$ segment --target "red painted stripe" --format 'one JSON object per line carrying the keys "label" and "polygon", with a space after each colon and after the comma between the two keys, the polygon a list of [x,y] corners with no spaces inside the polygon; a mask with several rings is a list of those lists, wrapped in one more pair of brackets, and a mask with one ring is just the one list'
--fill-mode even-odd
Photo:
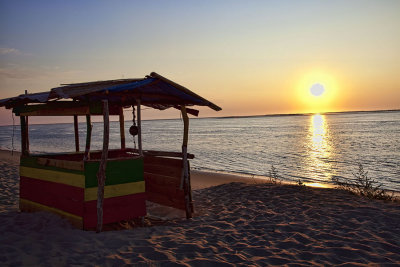
{"label": "red painted stripe", "polygon": [[32,178],[24,177],[20,177],[20,197],[46,206],[53,207],[72,214],[83,217],[84,211],[84,188],[81,188],[63,184],[46,181],[41,180]]}
{"label": "red painted stripe", "polygon": [[[137,194],[117,197],[109,198],[104,199],[103,210],[103,222],[104,224],[121,221],[122,220],[128,220],[142,216],[146,215],[146,193],[139,193]],[[84,227],[86,229],[96,227],[97,223],[97,200],[85,202]]]}

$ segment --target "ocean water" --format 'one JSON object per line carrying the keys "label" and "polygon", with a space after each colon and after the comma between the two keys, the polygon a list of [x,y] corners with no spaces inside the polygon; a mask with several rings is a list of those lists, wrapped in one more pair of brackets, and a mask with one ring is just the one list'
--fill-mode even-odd
{"label": "ocean water", "polygon": [[[376,112],[342,113],[319,115],[271,116],[236,118],[220,118],[190,119],[190,126],[188,152],[195,154],[195,159],[191,161],[191,166],[196,169],[239,173],[267,176],[273,164],[282,180],[293,181],[301,180],[306,183],[330,183],[333,177],[354,179],[353,173],[357,172],[359,162],[363,165],[369,177],[383,184],[382,188],[400,191],[400,110],[389,112]],[[55,124],[53,125],[31,125],[29,130],[31,151],[36,153],[51,152],[75,151],[73,124]],[[180,151],[183,131],[183,121],[177,120],[142,121],[143,137],[143,149],[170,151]],[[0,148],[20,150],[20,135],[19,126],[0,126]],[[102,123],[93,123],[92,149],[102,149]],[[118,148],[120,144],[119,137],[119,124],[112,121],[110,132],[110,148]],[[79,123],[80,148],[84,151],[86,128],[85,123]],[[134,143],[128,132],[130,122],[126,121],[127,146],[133,147]]]}

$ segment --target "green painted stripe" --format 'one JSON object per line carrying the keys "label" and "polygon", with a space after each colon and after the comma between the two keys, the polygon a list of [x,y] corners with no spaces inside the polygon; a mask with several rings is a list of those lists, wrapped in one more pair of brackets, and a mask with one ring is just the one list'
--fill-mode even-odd
{"label": "green painted stripe", "polygon": [[[53,171],[59,171],[73,174],[77,174],[82,175],[83,173],[83,171],[73,170],[55,167],[53,166],[45,166],[37,163],[37,157],[21,157],[20,164],[21,167],[28,167],[33,168],[46,170]],[[46,156],[41,156],[44,157]]]}
{"label": "green painted stripe", "polygon": [[[106,176],[105,185],[112,185],[128,183],[144,181],[143,174],[143,158],[137,158],[135,159],[112,160],[107,162],[106,171]],[[85,175],[86,179],[85,188],[98,187],[97,178],[97,173],[99,168],[100,162],[85,162]]]}

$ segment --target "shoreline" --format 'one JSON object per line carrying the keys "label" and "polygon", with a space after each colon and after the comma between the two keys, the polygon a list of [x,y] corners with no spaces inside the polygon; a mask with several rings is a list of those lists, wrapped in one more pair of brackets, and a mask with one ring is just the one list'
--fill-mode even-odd
{"label": "shoreline", "polygon": [[[266,176],[255,175],[243,173],[237,173],[225,171],[220,171],[205,169],[206,170],[201,170],[197,168],[192,168],[191,170],[192,182],[191,180],[193,190],[201,189],[226,183],[236,182],[240,182],[250,184],[270,183],[270,178]],[[13,151],[8,150],[0,149],[0,160],[2,160],[19,164],[20,157],[21,153],[17,151]],[[311,182],[304,182],[303,185],[314,188],[327,188],[336,189],[336,185],[327,183]],[[278,183],[284,185],[298,185],[297,182],[292,181],[279,180]],[[393,193],[395,197],[400,198],[400,191],[390,190],[384,190],[389,193]]]}
{"label": "shoreline", "polygon": [[[191,169],[192,181],[192,186],[193,190],[219,185],[224,183],[237,182],[241,182],[249,184],[268,183],[270,178],[266,176],[255,175],[242,173],[236,173],[223,171],[209,170],[202,170],[193,168]],[[14,163],[19,164],[20,157],[21,153],[17,151],[13,151],[8,150],[0,149],[0,160],[9,161]],[[316,183],[305,183],[306,186],[315,187],[330,188],[334,188],[334,185],[330,184]],[[280,180],[281,184],[293,185],[297,184],[294,182],[284,181]]]}

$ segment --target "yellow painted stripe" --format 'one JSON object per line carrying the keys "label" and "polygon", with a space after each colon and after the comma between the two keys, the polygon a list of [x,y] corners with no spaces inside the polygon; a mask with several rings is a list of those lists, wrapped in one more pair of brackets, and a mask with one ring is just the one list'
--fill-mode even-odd
{"label": "yellow painted stripe", "polygon": [[64,172],[49,170],[35,168],[20,166],[20,176],[23,176],[31,178],[58,183],[69,185],[82,188],[85,188],[85,176],[82,174],[76,174]]}
{"label": "yellow painted stripe", "polygon": [[[145,182],[143,181],[139,181],[141,182],[136,182],[128,183],[113,185],[105,186],[104,191],[104,198],[108,198],[128,195],[145,192]],[[98,187],[95,187],[91,188],[86,188],[85,191],[85,201],[88,201],[97,200],[97,193]]]}
{"label": "yellow painted stripe", "polygon": [[62,217],[66,218],[67,219],[74,225],[79,228],[83,228],[83,218],[79,216],[63,211],[59,209],[40,204],[26,199],[20,198],[20,209],[23,211],[45,211],[57,214]]}

